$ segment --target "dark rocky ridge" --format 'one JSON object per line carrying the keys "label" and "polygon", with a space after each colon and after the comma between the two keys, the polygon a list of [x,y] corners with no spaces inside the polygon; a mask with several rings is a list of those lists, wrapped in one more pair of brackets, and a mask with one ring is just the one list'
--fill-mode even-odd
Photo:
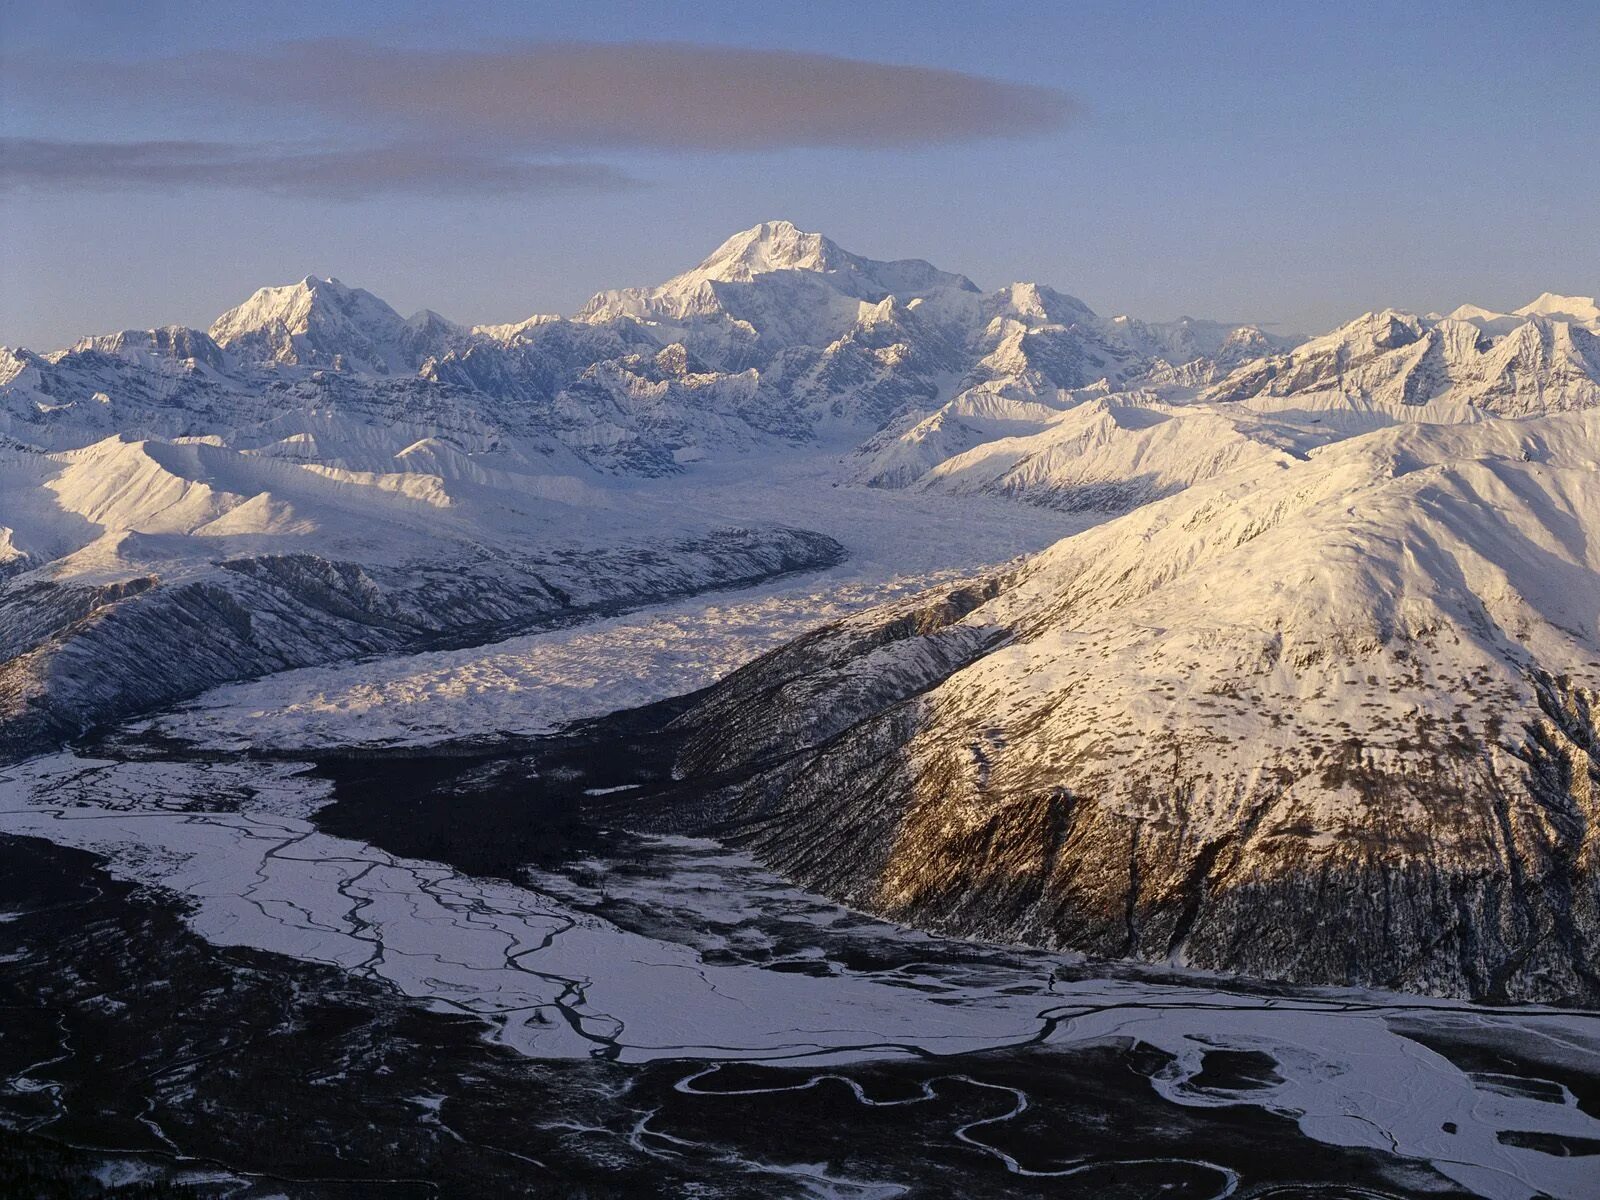
{"label": "dark rocky ridge", "polygon": [[[1309,984],[1360,985],[1501,1002],[1600,1002],[1600,733],[1595,729],[1600,672],[1584,605],[1563,609],[1587,564],[1565,564],[1546,548],[1552,527],[1573,547],[1566,512],[1541,508],[1542,488],[1582,514],[1597,485],[1580,440],[1570,463],[1554,451],[1536,463],[1504,454],[1505,430],[1486,426],[1471,435],[1424,429],[1346,444],[1302,468],[1206,486],[1061,543],[1017,572],[868,613],[799,640],[732,675],[682,721],[681,774],[710,788],[688,816],[691,827],[739,842],[800,883],[864,910],[939,931]],[[1515,563],[1514,585],[1482,563]],[[1374,478],[1351,489],[1351,459]]]}
{"label": "dark rocky ridge", "polygon": [[[1594,948],[1600,941],[1600,882],[1592,836],[1599,775],[1593,694],[1551,678],[1539,682],[1551,719],[1526,729],[1524,778],[1481,777],[1482,793],[1453,796],[1457,818],[1484,820],[1480,860],[1456,866],[1394,861],[1404,834],[1349,846],[1340,863],[1317,862],[1286,839],[1268,852],[1250,843],[1272,803],[1265,799],[1238,832],[1212,840],[1198,840],[1179,825],[1130,817],[1046,775],[1010,781],[983,797],[991,815],[952,836],[945,799],[965,786],[955,760],[920,757],[913,744],[939,720],[924,692],[970,661],[946,656],[948,637],[916,652],[914,666],[864,687],[860,677],[822,662],[797,673],[801,646],[751,665],[686,718],[681,774],[726,780],[748,765],[754,772],[694,800],[688,826],[748,847],[786,876],[856,908],[942,932],[1313,984],[1353,984],[1502,1002],[1535,1000],[1600,1005]],[[1425,793],[1441,780],[1395,780],[1369,771],[1360,784],[1399,803]],[[1552,817],[1547,825],[1515,811],[1508,794],[1526,787]]]}

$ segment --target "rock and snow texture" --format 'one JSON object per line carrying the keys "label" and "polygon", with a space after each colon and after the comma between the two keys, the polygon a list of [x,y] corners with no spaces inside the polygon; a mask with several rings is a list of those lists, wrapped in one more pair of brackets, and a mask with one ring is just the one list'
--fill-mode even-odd
{"label": "rock and snow texture", "polygon": [[465,342],[467,332],[427,310],[406,321],[387,304],[364,289],[347,287],[336,279],[311,276],[294,285],[262,288],[243,304],[219,316],[209,329],[209,337],[220,347],[251,361],[292,365],[331,366],[386,374],[414,370],[435,353],[443,353],[451,342]]}
{"label": "rock and snow texture", "polygon": [[745,841],[793,878],[876,912],[962,933],[1312,982],[1360,982],[1445,995],[1600,1002],[1600,728],[1600,410],[1530,420],[1397,426],[1310,452],[1305,461],[1267,459],[1063,541],[1018,569],[848,619],[753,663],[720,686],[687,721],[695,735],[681,765],[688,772],[757,770],[751,782],[725,791],[694,822]]}
{"label": "rock and snow texture", "polygon": [[1410,404],[1449,399],[1507,417],[1600,404],[1600,322],[1594,317],[1593,299],[1545,296],[1508,317],[1473,308],[1462,315],[1436,319],[1390,310],[1367,315],[1285,353],[1245,363],[1204,393],[1211,400],[1238,400],[1256,396],[1313,398],[1326,395],[1352,400]]}

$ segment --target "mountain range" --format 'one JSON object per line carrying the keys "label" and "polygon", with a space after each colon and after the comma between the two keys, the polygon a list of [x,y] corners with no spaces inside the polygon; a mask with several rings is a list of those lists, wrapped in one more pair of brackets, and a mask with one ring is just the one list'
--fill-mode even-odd
{"label": "mountain range", "polygon": [[879,497],[953,506],[1022,503],[1062,516],[1064,539],[1038,555],[819,630],[731,675],[683,719],[680,771],[714,793],[688,823],[742,841],[807,885],[900,919],[969,934],[1313,982],[1362,981],[1448,994],[1600,1003],[1596,692],[1600,687],[1600,309],[1593,299],[1547,294],[1514,312],[1368,313],[1318,338],[1285,334],[1272,325],[1100,316],[1079,299],[1033,282],[990,290],[919,260],[873,261],[781,220],[747,229],[665,284],[600,293],[574,314],[468,327],[427,310],[407,319],[369,292],[321,276],[260,290],[210,325],[96,335],[60,351],[0,350],[0,753],[18,755],[242,678],[367,655],[482,643],[545,624],[839,562],[848,530],[755,519],[720,486],[769,487],[777,464],[814,463],[783,486],[852,488],[867,522]]}

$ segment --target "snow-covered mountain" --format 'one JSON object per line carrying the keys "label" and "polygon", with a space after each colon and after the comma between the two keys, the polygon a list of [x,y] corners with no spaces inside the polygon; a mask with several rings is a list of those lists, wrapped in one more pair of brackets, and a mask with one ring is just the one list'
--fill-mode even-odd
{"label": "snow-covered mountain", "polygon": [[1591,968],[1597,907],[1590,799],[1597,630],[1600,314],[1593,300],[1549,294],[1511,314],[1464,306],[1445,316],[1382,311],[1308,341],[1245,323],[1104,317],[1070,294],[1024,281],[991,292],[919,260],[873,261],[780,221],[736,234],[696,267],[662,284],[599,294],[578,313],[466,328],[428,311],[408,319],[369,293],[320,276],[259,291],[209,327],[119,332],[56,351],[0,350],[0,755],[19,752],[240,679],[379,653],[471,646],[537,625],[832,563],[882,506],[956,522],[986,503],[1048,540],[1099,523],[1022,565],[807,636],[730,678],[690,720],[684,771],[752,776],[716,799],[703,827],[732,831],[799,878],[895,916],[971,932],[1304,980],[1354,979],[1482,997],[1600,997]]}
{"label": "snow-covered mountain", "polygon": [[797,641],[731,676],[685,721],[692,735],[679,769],[711,778],[751,771],[695,817],[695,827],[740,839],[789,875],[850,903],[909,922],[973,935],[1311,982],[1350,982],[1491,999],[1600,1001],[1600,725],[1600,409],[1522,421],[1394,426],[1296,457],[1272,454],[1061,543],[1021,567],[852,618]]}
{"label": "snow-covered mountain", "polygon": [[1207,392],[1206,399],[1230,401],[1262,396],[1315,400],[1326,395],[1349,401],[1415,405],[1438,400],[1470,405],[1507,417],[1600,404],[1600,322],[1592,299],[1546,295],[1513,314],[1495,314],[1471,307],[1446,318],[1421,317],[1393,310],[1371,313],[1288,352],[1243,364]]}
{"label": "snow-covered mountain", "polygon": [[297,284],[259,289],[246,302],[216,318],[208,335],[223,348],[250,362],[330,367],[383,374],[414,373],[424,361],[468,341],[468,332],[427,309],[405,320],[386,303],[364,289],[347,287],[335,279],[309,276]]}
{"label": "snow-covered mountain", "polygon": [[1539,316],[1588,326],[1592,330],[1600,330],[1600,306],[1593,297],[1567,296],[1546,292],[1530,303],[1515,310],[1514,316],[1525,317]]}
{"label": "snow-covered mountain", "polygon": [[[296,455],[315,437],[322,454],[351,469],[388,470],[397,454],[421,439],[444,438],[469,455],[499,453],[516,469],[594,470],[624,475],[672,473],[709,457],[812,441],[855,443],[888,423],[919,420],[972,386],[1035,393],[1160,378],[1211,379],[1234,362],[1239,347],[1277,343],[1254,328],[1185,320],[1167,325],[1098,317],[1081,302],[1038,285],[1018,283],[986,297],[967,279],[917,260],[875,262],[784,222],[769,222],[732,237],[699,266],[659,286],[600,294],[576,318],[544,317],[467,329],[426,310],[408,319],[365,290],[311,275],[293,285],[263,288],[202,331],[177,328],[87,338],[65,352],[0,351],[0,432],[45,449],[73,449],[117,432],[166,437],[218,436],[243,449],[292,440]],[[374,445],[368,432],[351,433],[345,447],[330,425],[368,428],[377,420],[403,434]]]}
{"label": "snow-covered mountain", "polygon": [[[803,344],[817,344],[819,329],[814,325],[797,326],[789,318],[803,314],[779,314],[776,301],[789,294],[808,304],[826,295],[873,305],[892,295],[904,303],[956,291],[975,294],[980,290],[967,277],[938,270],[924,260],[876,261],[852,254],[820,234],[803,232],[787,221],[766,222],[732,236],[696,267],[656,286],[597,293],[580,313],[579,318],[600,323],[623,316],[652,320],[686,321],[698,317],[746,318],[739,306],[749,304],[749,316],[786,319],[771,329],[752,324],[760,336],[775,337],[784,325],[794,329]],[[860,311],[856,305],[842,304],[827,306],[851,316]],[[811,311],[803,316],[830,315]]]}
{"label": "snow-covered mountain", "polygon": [[[1475,421],[1490,416],[1524,416],[1600,405],[1600,325],[1592,299],[1546,295],[1509,315],[1464,305],[1446,318],[1393,311],[1365,315],[1326,335],[1287,348],[1251,326],[1228,330],[1195,321],[1155,328],[1121,318],[1101,322],[1074,300],[1013,304],[1019,318],[1002,319],[983,364],[989,376],[926,416],[910,414],[862,444],[854,477],[873,486],[989,492],[1054,506],[1119,511],[1236,464],[1226,447],[1238,437],[1293,453],[1361,431],[1398,423]],[[1054,359],[1029,349],[1038,334],[1020,321],[1042,313],[1064,354]],[[1051,308],[1076,317],[1065,338]],[[1091,329],[1101,334],[1098,348],[1084,338]],[[1191,349],[1199,356],[1174,366]]]}
{"label": "snow-covered mountain", "polygon": [[1258,401],[1266,405],[1403,407],[1436,400],[1511,415],[1588,405],[1600,394],[1594,301],[1547,295],[1516,313],[1439,318],[1377,313],[1303,345],[1255,326],[1186,319],[1164,323],[1098,315],[1080,300],[1039,284],[1019,282],[985,295],[969,280],[917,260],[875,262],[781,221],[737,233],[695,268],[657,286],[599,294],[573,319],[545,317],[468,329],[426,310],[407,320],[370,293],[313,275],[289,286],[264,288],[201,331],[175,328],[90,338],[55,354],[0,351],[0,430],[30,445],[65,449],[117,433],[240,439],[332,437],[325,421],[369,425],[378,413],[410,439],[340,465],[381,470],[416,440],[449,436],[468,454],[502,453],[511,461],[627,475],[673,473],[704,459],[819,440],[832,444],[869,441],[856,474],[881,486],[909,485],[939,463],[936,446],[959,455],[988,440],[986,423],[1001,422],[1006,438],[1042,432],[1058,412],[1101,397],[1118,404]]}
{"label": "snow-covered mountain", "polygon": [[[466,328],[426,310],[407,320],[371,293],[322,277],[260,290],[202,331],[177,327],[91,337],[59,352],[0,351],[0,437],[5,438],[0,554],[10,590],[77,580],[92,588],[165,578],[233,554],[312,554],[328,564],[537,560],[552,528],[582,544],[611,543],[602,517],[617,481],[758,466],[768,456],[857,446],[843,477],[878,487],[1011,498],[1068,510],[1118,512],[1253,464],[1289,464],[1331,441],[1401,422],[1460,421],[1586,406],[1600,401],[1600,322],[1592,299],[1547,295],[1511,315],[1464,308],[1446,319],[1383,312],[1301,345],[1252,325],[1100,317],[1085,302],[1037,283],[1014,283],[991,293],[919,260],[873,261],[783,221],[737,233],[696,267],[660,285],[599,294],[577,315]],[[8,641],[12,656],[36,646],[32,632]],[[60,611],[85,614],[100,602],[73,598]]]}

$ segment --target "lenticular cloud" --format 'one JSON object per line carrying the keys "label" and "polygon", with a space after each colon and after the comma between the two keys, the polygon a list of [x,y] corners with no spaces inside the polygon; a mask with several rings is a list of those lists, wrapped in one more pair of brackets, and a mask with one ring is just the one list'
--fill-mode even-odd
{"label": "lenticular cloud", "polygon": [[264,51],[208,50],[157,62],[13,64],[43,90],[108,95],[150,103],[198,98],[230,108],[260,109],[278,122],[285,107],[311,112],[335,123],[392,136],[418,136],[444,131],[454,138],[494,138],[497,145],[534,149],[593,147],[677,151],[745,151],[807,146],[895,147],[1037,134],[1057,128],[1071,116],[1074,102],[1063,92],[945,69],[878,63],[829,55],[687,43],[536,43],[472,50],[409,49],[325,40],[283,44]]}

